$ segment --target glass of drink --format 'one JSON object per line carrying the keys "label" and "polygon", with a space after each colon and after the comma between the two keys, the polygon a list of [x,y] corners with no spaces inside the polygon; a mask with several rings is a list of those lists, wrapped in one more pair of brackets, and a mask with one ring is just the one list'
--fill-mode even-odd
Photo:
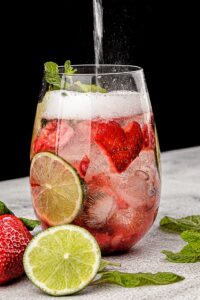
{"label": "glass of drink", "polygon": [[[158,211],[160,195],[160,173],[159,146],[153,114],[143,72],[140,67],[125,65],[99,65],[97,75],[95,65],[75,65],[76,72],[72,74],[66,74],[63,67],[58,67],[57,74],[44,74],[44,81],[37,109],[33,133],[31,152],[31,158],[34,163],[34,170],[31,171],[30,180],[34,209],[44,228],[51,226],[71,223],[85,228],[93,234],[100,246],[103,253],[110,253],[128,250],[144,236],[153,224]],[[77,201],[74,191],[69,196],[67,188],[59,192],[63,185],[63,174],[61,169],[50,169],[48,162],[41,159],[43,153],[49,153],[53,166],[55,166],[56,157],[68,167],[75,171],[83,190],[82,204],[70,221],[63,216],[69,209],[66,202]],[[40,152],[41,163],[35,172],[36,158]],[[47,75],[55,77],[52,83]],[[75,184],[70,181],[70,188]]]}

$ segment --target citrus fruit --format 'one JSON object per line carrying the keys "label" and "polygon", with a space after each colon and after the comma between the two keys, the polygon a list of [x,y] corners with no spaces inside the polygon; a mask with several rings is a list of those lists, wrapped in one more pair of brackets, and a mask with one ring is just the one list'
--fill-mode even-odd
{"label": "citrus fruit", "polygon": [[65,295],[72,294],[82,289],[90,283],[98,272],[100,266],[101,256],[99,247],[94,237],[86,230],[78,226],[72,225],[63,225],[50,228],[42,232],[35,236],[26,249],[23,260],[25,272],[30,280],[38,287],[50,295]]}
{"label": "citrus fruit", "polygon": [[40,152],[34,156],[31,163],[30,174],[30,180],[33,202],[34,209],[39,218],[49,226],[53,226],[71,223],[78,214],[82,206],[84,194],[84,187],[82,181],[74,168],[64,160],[54,154],[47,152]]}

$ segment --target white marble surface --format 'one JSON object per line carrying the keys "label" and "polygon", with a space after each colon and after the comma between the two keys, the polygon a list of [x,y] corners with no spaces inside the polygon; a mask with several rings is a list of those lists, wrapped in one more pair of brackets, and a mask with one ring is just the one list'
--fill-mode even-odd
{"label": "white marble surface", "polygon": [[[125,255],[112,257],[113,260],[122,262],[122,270],[129,272],[146,272],[171,271],[179,274],[185,276],[185,280],[176,284],[165,286],[152,286],[127,289],[116,286],[107,285],[87,288],[78,295],[66,297],[69,299],[92,300],[114,299],[119,300],[125,299],[150,300],[168,299],[181,300],[200,300],[200,263],[188,264],[174,264],[166,261],[160,250],[167,249],[178,251],[184,244],[178,235],[166,233],[159,230],[158,225],[159,221],[164,215],[168,215],[176,217],[181,217],[194,214],[200,214],[200,147],[191,148],[163,153],[162,158],[163,183],[160,210],[156,221],[153,227],[149,233],[132,251]],[[0,196],[17,215],[28,217],[35,217],[31,205],[28,177],[9,181],[0,182]],[[0,287],[0,300],[13,300],[17,299],[42,300],[54,298],[44,294],[24,277],[18,281],[7,286]]]}

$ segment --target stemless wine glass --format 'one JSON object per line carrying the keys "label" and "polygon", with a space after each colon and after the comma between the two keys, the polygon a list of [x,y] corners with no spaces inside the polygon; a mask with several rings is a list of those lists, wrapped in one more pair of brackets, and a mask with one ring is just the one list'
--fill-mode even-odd
{"label": "stemless wine glass", "polygon": [[75,65],[76,73],[69,75],[64,73],[64,68],[60,66],[58,74],[44,74],[43,86],[37,109],[32,140],[31,152],[32,166],[30,180],[34,210],[41,221],[44,228],[61,224],[72,223],[85,228],[95,237],[103,253],[108,253],[128,250],[145,235],[154,222],[158,210],[160,194],[160,173],[159,146],[153,114],[145,82],[143,71],[140,67],[128,65],[99,65],[97,75],[95,65]]}

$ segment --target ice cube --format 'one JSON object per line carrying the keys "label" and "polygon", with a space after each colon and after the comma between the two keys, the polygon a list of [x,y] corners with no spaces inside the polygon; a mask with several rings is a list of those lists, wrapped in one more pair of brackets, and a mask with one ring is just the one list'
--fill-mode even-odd
{"label": "ice cube", "polygon": [[109,164],[108,159],[106,156],[96,144],[92,144],[91,146],[90,157],[90,163],[86,176],[86,180],[88,180],[94,175],[99,173],[103,173],[107,174],[110,172],[109,169]]}
{"label": "ice cube", "polygon": [[109,177],[102,173],[99,173],[95,175],[97,176],[93,176],[90,181],[87,182],[87,197],[84,204],[83,211],[80,216],[80,218],[89,228],[93,228],[95,229],[104,227],[107,223],[115,211],[117,206],[117,200],[116,196],[114,192],[110,186],[110,181]]}
{"label": "ice cube", "polygon": [[125,209],[116,209],[109,221],[109,225],[115,233],[115,235],[117,235],[121,234],[125,237],[127,236],[134,235],[136,240],[140,239],[150,227],[152,224],[154,220],[155,214],[155,209],[149,210],[151,211],[146,211],[144,207],[138,207],[137,209],[132,207],[129,207]]}
{"label": "ice cube", "polygon": [[82,212],[79,216],[79,220],[85,224],[88,227],[92,229],[99,229],[105,227],[106,228],[108,220],[110,219],[114,212],[116,208],[116,204],[114,199],[110,196],[106,194],[101,192],[97,192],[96,195],[94,192],[92,195],[88,196],[85,202],[84,208]]}
{"label": "ice cube", "polygon": [[73,164],[74,163],[80,162],[86,154],[89,158],[90,150],[90,134],[91,132],[90,121],[83,121],[79,122],[74,122],[73,124],[69,124],[73,127],[74,131],[74,135],[66,145],[64,148],[60,149],[59,154],[62,158],[69,162]]}
{"label": "ice cube", "polygon": [[118,174],[111,174],[111,179],[112,185],[119,197],[124,199],[125,203],[126,201],[129,206],[136,208],[140,206],[146,206],[148,210],[154,205],[158,198],[159,194],[159,187],[160,185],[157,170],[155,166],[155,157],[153,151],[142,151],[138,158],[135,159],[127,169],[124,173]]}
{"label": "ice cube", "polygon": [[94,198],[97,197],[96,199],[92,199],[90,203],[89,207],[87,210],[87,219],[86,223],[89,227],[96,228],[101,228],[106,225],[108,220],[110,219],[116,208],[116,204],[114,199],[110,196],[100,192],[99,196],[95,195],[94,194]]}
{"label": "ice cube", "polygon": [[110,219],[109,224],[116,230],[114,231],[119,231],[123,232],[124,230],[127,232],[134,232],[135,229],[138,225],[138,214],[137,210],[136,210],[131,207],[129,207],[125,209],[116,209],[114,213]]}

